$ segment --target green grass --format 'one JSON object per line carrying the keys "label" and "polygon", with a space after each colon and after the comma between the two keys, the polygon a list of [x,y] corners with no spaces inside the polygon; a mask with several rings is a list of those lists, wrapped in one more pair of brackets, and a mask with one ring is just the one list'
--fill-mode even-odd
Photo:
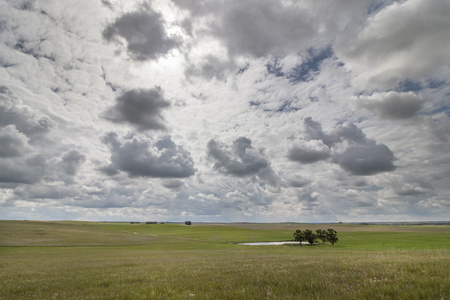
{"label": "green grass", "polygon": [[[206,224],[187,226],[178,224],[134,225],[123,223],[56,222],[26,222],[0,221],[0,299],[450,299],[450,226],[369,226],[343,225],[281,224]],[[240,246],[236,242],[259,241],[278,241],[292,239],[292,234],[295,229],[317,228],[336,228],[340,240],[337,245],[293,246]]]}

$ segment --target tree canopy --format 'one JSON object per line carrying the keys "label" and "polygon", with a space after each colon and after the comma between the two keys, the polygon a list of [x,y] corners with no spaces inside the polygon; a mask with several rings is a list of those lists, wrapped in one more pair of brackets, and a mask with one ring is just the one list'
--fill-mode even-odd
{"label": "tree canopy", "polygon": [[325,230],[319,229],[316,230],[314,234],[313,230],[307,229],[303,231],[299,229],[296,230],[293,235],[295,240],[296,241],[298,241],[302,246],[302,242],[306,241],[311,245],[316,244],[317,240],[321,240],[323,245],[328,242],[329,243],[333,245],[339,240],[337,236],[337,232],[333,229],[329,229]]}

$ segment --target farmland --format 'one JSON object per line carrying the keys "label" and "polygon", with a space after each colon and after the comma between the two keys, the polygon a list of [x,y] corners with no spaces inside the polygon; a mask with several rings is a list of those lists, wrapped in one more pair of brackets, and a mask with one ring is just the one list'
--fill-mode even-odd
{"label": "farmland", "polygon": [[[181,224],[147,224],[77,222],[0,221],[0,299],[228,299],[450,299],[450,225],[403,225],[299,224],[294,223],[278,224],[195,224],[188,226]],[[285,241],[293,239],[292,235],[295,229],[333,229],[338,232],[339,242],[335,245],[298,246],[294,245],[272,246],[245,246],[236,244],[244,242]]]}

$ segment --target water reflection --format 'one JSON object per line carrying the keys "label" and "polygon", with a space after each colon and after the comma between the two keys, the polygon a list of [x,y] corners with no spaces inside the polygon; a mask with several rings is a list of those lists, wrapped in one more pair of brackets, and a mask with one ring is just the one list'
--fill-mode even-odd
{"label": "water reflection", "polygon": [[239,245],[256,246],[274,245],[278,245],[293,244],[299,244],[299,242],[286,241],[284,242],[262,242],[244,243],[239,243]]}

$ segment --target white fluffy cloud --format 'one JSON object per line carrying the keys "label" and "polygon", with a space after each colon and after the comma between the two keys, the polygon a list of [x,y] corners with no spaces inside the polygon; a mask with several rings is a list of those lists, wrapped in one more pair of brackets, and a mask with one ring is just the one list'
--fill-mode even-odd
{"label": "white fluffy cloud", "polygon": [[439,69],[448,68],[450,59],[448,48],[450,47],[450,22],[448,18],[450,11],[450,6],[447,0],[430,1],[420,0],[394,2],[369,18],[363,28],[355,28],[339,41],[335,48],[338,56],[355,72],[358,82],[370,87],[376,86],[391,87],[406,79],[421,80],[427,77],[441,77]]}

